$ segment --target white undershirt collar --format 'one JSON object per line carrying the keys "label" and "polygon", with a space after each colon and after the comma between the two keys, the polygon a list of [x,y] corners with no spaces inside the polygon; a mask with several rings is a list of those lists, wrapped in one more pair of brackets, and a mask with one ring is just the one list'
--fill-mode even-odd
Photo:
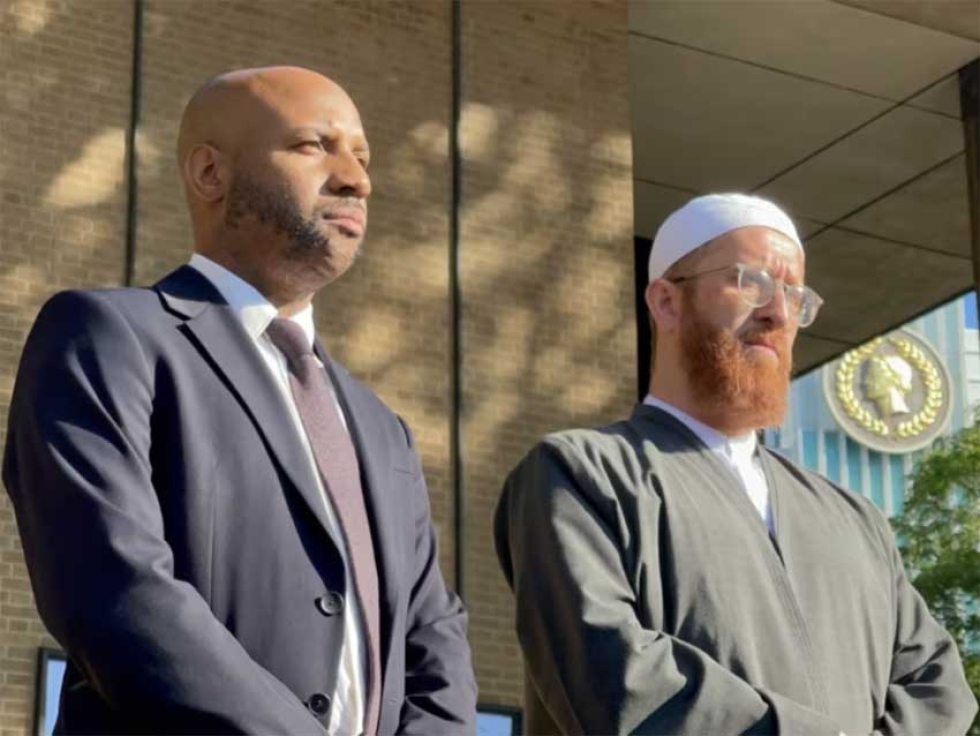
{"label": "white undershirt collar", "polygon": [[648,394],[644,400],[644,404],[658,408],[670,414],[680,421],[698,436],[705,445],[713,451],[720,452],[734,462],[748,462],[755,454],[757,447],[757,436],[755,432],[734,436],[728,436],[709,426],[697,420],[681,410],[667,403],[660,399]]}
{"label": "white undershirt collar", "polygon": [[[278,315],[278,310],[256,288],[234,273],[199,253],[194,253],[188,264],[209,279],[232,309],[252,339],[257,339],[263,334],[268,326]],[[289,319],[301,326],[312,347],[315,335],[312,303]]]}
{"label": "white undershirt collar", "polygon": [[769,497],[768,483],[757,453],[758,440],[755,432],[730,437],[695,419],[679,409],[651,395],[647,395],[643,403],[661,410],[674,417],[687,427],[731,470],[771,532],[775,529]]}

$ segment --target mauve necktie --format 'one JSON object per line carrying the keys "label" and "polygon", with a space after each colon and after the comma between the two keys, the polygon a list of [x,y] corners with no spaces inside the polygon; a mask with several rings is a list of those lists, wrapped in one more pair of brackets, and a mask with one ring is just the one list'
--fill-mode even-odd
{"label": "mauve necktie", "polygon": [[366,645],[368,664],[368,690],[365,700],[365,734],[377,734],[381,690],[379,649],[380,637],[378,580],[376,563],[355,450],[349,435],[343,424],[328,384],[328,374],[317,360],[302,328],[288,319],[275,318],[266,331],[273,343],[286,357],[290,383],[297,408],[312,448],[314,458],[344,533],[354,585],[366,626]]}

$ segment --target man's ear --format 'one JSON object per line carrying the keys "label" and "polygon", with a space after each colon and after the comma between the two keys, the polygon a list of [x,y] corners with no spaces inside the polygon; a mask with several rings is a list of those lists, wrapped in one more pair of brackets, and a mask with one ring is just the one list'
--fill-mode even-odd
{"label": "man's ear", "polygon": [[663,278],[659,278],[648,283],[645,292],[645,299],[650,317],[656,325],[658,331],[665,333],[675,332],[679,329],[681,314],[681,296],[679,287]]}
{"label": "man's ear", "polygon": [[224,154],[216,148],[207,144],[198,144],[192,148],[184,163],[184,177],[188,188],[195,198],[208,203],[218,202],[224,197],[227,191],[229,177]]}

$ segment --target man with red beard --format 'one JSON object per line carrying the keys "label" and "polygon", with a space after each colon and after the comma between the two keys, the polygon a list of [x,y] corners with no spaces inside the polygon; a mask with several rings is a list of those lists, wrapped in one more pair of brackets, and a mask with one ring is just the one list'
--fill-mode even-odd
{"label": "man with red beard", "polygon": [[798,329],[813,322],[822,300],[804,282],[804,250],[791,220],[776,206],[759,198],[729,194],[698,197],[667,218],[658,232],[651,252],[646,300],[656,337],[649,394],[628,420],[594,430],[572,430],[549,435],[524,458],[508,478],[494,519],[498,557],[516,598],[517,633],[525,656],[527,733],[606,734],[964,734],[977,710],[954,644],[908,582],[884,516],[868,501],[758,445],[756,431],[782,421],[789,384],[792,346]]}

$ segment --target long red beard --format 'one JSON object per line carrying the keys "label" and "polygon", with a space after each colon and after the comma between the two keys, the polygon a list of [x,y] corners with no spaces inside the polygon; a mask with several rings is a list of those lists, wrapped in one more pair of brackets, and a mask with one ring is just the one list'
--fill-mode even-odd
{"label": "long red beard", "polygon": [[[705,409],[705,414],[717,428],[748,427],[756,429],[778,425],[784,417],[792,364],[791,350],[785,335],[781,330],[759,330],[750,332],[738,338],[731,331],[715,327],[704,319],[692,300],[688,299],[681,334],[682,361],[689,379],[692,394]],[[777,359],[746,353],[745,342],[761,338],[776,351]]]}

